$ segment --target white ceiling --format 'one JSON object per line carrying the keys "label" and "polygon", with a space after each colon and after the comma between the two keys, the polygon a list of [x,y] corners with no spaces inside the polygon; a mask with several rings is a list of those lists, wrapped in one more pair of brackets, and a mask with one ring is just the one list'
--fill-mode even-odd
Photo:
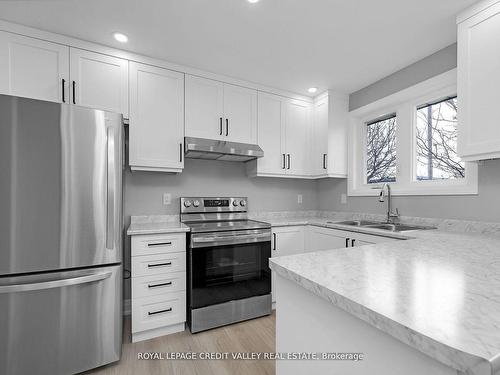
{"label": "white ceiling", "polygon": [[[0,1],[0,18],[34,27],[132,51],[205,70],[307,95],[307,87],[316,86],[321,91],[328,88],[347,93],[351,93],[456,41],[455,15],[478,0],[262,0],[254,5],[242,0],[50,0],[18,1]],[[112,38],[113,31],[121,31],[129,36],[129,43],[122,45]]]}

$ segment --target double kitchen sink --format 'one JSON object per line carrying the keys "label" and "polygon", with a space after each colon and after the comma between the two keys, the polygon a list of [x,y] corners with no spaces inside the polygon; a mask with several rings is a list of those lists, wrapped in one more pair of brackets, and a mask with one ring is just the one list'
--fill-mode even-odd
{"label": "double kitchen sink", "polygon": [[326,223],[333,224],[344,225],[348,226],[359,227],[384,230],[392,232],[399,232],[415,230],[423,230],[436,229],[435,227],[427,226],[410,225],[395,223],[390,223],[373,221],[361,220],[351,220],[347,221],[341,221],[337,222],[329,221]]}

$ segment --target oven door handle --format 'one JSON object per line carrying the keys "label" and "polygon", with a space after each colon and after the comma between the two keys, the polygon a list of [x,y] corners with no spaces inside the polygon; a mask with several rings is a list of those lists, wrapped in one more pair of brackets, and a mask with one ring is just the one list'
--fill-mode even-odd
{"label": "oven door handle", "polygon": [[266,241],[270,241],[271,237],[271,232],[266,232],[264,233],[256,233],[240,235],[228,235],[220,236],[222,235],[210,236],[192,236],[191,242],[193,248],[200,247],[208,247],[216,245],[242,244],[247,243],[261,242]]}

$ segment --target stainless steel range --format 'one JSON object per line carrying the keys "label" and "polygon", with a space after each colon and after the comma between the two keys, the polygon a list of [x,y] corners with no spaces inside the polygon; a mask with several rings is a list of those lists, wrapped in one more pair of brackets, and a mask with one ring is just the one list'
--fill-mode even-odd
{"label": "stainless steel range", "polygon": [[247,197],[230,198],[186,197],[181,199],[181,221],[192,229],[188,237],[188,297],[187,301],[188,325],[193,333],[236,322],[271,314],[271,273],[268,263],[271,253],[271,224],[247,219]]}

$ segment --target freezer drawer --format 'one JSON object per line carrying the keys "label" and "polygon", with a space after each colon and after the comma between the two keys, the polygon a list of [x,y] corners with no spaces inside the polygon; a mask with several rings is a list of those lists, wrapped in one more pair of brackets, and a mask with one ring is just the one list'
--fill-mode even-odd
{"label": "freezer drawer", "polygon": [[122,287],[121,265],[66,272],[48,273],[31,276],[24,276],[0,278],[0,374],[13,375],[35,374],[60,375],[74,374],[119,360],[121,353],[122,331],[122,309],[121,305]]}

